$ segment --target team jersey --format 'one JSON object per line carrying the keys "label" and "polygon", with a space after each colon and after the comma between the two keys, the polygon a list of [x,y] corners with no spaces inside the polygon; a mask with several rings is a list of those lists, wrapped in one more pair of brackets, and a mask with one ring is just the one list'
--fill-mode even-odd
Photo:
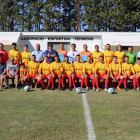
{"label": "team jersey", "polygon": [[121,51],[123,52],[119,52],[117,50],[114,54],[114,56],[117,56],[117,62],[121,64],[124,63],[125,52]]}
{"label": "team jersey", "polygon": [[134,72],[134,69],[132,64],[128,63],[129,64],[123,63],[122,66],[122,72],[123,70],[124,74],[129,75],[131,75],[131,72]]}
{"label": "team jersey", "polygon": [[27,66],[29,61],[30,61],[31,52],[22,52],[21,55],[22,62],[23,62],[25,66]]}
{"label": "team jersey", "polygon": [[108,64],[112,63],[113,55],[114,57],[114,52],[113,51],[109,51],[105,50],[103,53],[104,57],[104,62]]}
{"label": "team jersey", "polygon": [[93,63],[89,63],[87,62],[83,64],[83,72],[90,75],[91,73],[92,75],[95,70],[95,64]]}
{"label": "team jersey", "polygon": [[129,63],[133,64],[134,65],[136,61],[136,54],[132,53],[128,53],[125,55],[129,57]]}
{"label": "team jersey", "polygon": [[80,54],[79,53],[78,51],[72,52],[73,51],[68,51],[67,55],[69,58],[69,62],[73,63],[76,62],[76,56]]}
{"label": "team jersey", "polygon": [[64,58],[67,54],[67,50],[63,50],[59,49],[58,51],[57,49],[57,52],[59,56],[60,62],[64,62]]}
{"label": "team jersey", "polygon": [[68,75],[72,73],[73,71],[74,73],[74,68],[72,63],[68,62],[69,63],[64,62],[63,65],[64,74]]}
{"label": "team jersey", "polygon": [[108,64],[107,65],[104,61],[103,63],[98,62],[95,67],[95,70],[98,72],[96,73],[102,75],[107,74],[107,71],[109,71]]}
{"label": "team jersey", "polygon": [[34,75],[38,74],[38,71],[40,64],[38,61],[32,62],[34,61],[29,61],[27,69],[30,75],[34,76]]}
{"label": "team jersey", "polygon": [[86,51],[81,51],[80,54],[80,58],[81,58],[83,62],[87,62],[87,58],[89,55],[92,59],[92,53],[90,51],[84,52]]}
{"label": "team jersey", "polygon": [[76,63],[73,63],[75,73],[78,74],[78,75],[83,73],[83,63],[79,63],[75,62]]}
{"label": "team jersey", "polygon": [[21,54],[19,50],[10,50],[9,53],[9,58],[14,58],[14,63],[20,64],[21,56]]}
{"label": "team jersey", "polygon": [[134,70],[137,75],[140,76],[140,65],[136,64],[134,66]]}
{"label": "team jersey", "polygon": [[4,63],[6,65],[8,58],[9,60],[8,53],[6,50],[0,50],[0,56],[2,59],[2,63]]}
{"label": "team jersey", "polygon": [[27,75],[27,68],[20,68],[20,77],[23,77]]}
{"label": "team jersey", "polygon": [[117,63],[118,64],[111,63],[109,66],[109,70],[112,75],[119,75],[117,74],[121,73],[121,65]]}
{"label": "team jersey", "polygon": [[53,62],[51,65],[51,69],[49,70],[54,71],[54,73],[58,75],[62,72],[63,72],[63,64],[61,62],[55,63],[57,62]]}
{"label": "team jersey", "polygon": [[38,72],[42,72],[40,73],[44,74],[48,75],[46,74],[51,74],[51,69],[50,71],[51,65],[52,64],[44,62],[42,63],[41,63],[39,67]]}
{"label": "team jersey", "polygon": [[99,51],[98,52],[94,51],[92,54],[93,59],[93,63],[95,63],[95,64],[99,62],[99,57],[104,55],[103,54],[103,53]]}

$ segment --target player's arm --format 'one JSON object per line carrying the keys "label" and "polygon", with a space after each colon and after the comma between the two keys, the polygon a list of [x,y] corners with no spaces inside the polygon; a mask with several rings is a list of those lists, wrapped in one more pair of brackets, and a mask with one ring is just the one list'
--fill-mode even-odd
{"label": "player's arm", "polygon": [[125,79],[127,76],[124,71],[124,66],[122,64],[122,73]]}
{"label": "player's arm", "polygon": [[134,76],[135,74],[135,73],[133,65],[131,63],[131,71]]}
{"label": "player's arm", "polygon": [[38,72],[41,77],[42,65],[43,64],[40,64],[38,71]]}
{"label": "player's arm", "polygon": [[82,70],[84,75],[86,76],[86,63],[84,63],[83,66],[83,70]]}
{"label": "player's arm", "polygon": [[95,78],[99,77],[98,76],[98,72],[97,74],[98,70],[98,62],[95,67]]}
{"label": "player's arm", "polygon": [[112,68],[110,63],[109,68],[109,72],[112,79],[115,80],[115,78],[112,73]]}
{"label": "player's arm", "polygon": [[107,75],[109,78],[109,66],[106,64]]}

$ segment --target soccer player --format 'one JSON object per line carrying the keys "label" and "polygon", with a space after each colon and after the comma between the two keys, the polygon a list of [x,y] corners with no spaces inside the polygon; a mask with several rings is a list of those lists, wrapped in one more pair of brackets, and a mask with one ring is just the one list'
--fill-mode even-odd
{"label": "soccer player", "polygon": [[37,79],[38,79],[35,85],[35,89],[37,89],[38,82],[39,84],[41,81],[42,86],[41,90],[44,90],[45,88],[45,86],[44,79],[48,79],[48,82],[47,89],[50,90],[51,78],[51,70],[50,72],[51,64],[47,61],[49,60],[48,56],[45,56],[44,58],[44,62],[40,64],[40,66],[38,72],[39,74]]}
{"label": "soccer player", "polygon": [[69,62],[74,63],[76,61],[76,57],[79,53],[76,49],[76,44],[72,44],[71,47],[72,50],[70,51],[68,51],[67,55],[69,58]]}
{"label": "soccer player", "polygon": [[119,45],[117,47],[118,52],[117,50],[114,54],[114,56],[117,56],[117,62],[120,64],[124,63],[125,52],[122,51],[122,47],[123,46]]}
{"label": "soccer player", "polygon": [[[73,89],[71,88],[72,84],[72,74],[74,73],[74,69],[73,64],[69,62],[69,57],[67,56],[65,56],[65,62],[63,64],[63,71],[64,73],[62,75],[62,80],[63,80],[62,83],[64,83],[64,79],[68,78],[69,80],[69,91],[70,91]],[[65,78],[63,78],[63,77],[64,77]]]}
{"label": "soccer player", "polygon": [[88,49],[88,48],[86,44],[84,44],[83,47],[84,51],[81,51],[80,54],[80,58],[81,58],[83,62],[87,62],[87,58],[89,55],[92,59],[92,53],[86,49]]}
{"label": "soccer player", "polygon": [[64,58],[67,54],[67,50],[64,49],[64,44],[61,43],[60,45],[60,49],[58,50],[57,51],[60,61],[60,62],[64,62]]}
{"label": "soccer player", "polygon": [[99,59],[100,62],[97,63],[95,67],[95,82],[97,87],[96,91],[99,91],[99,81],[101,78],[104,82],[105,80],[105,89],[103,90],[108,91],[107,88],[109,75],[109,71],[108,64],[106,64],[103,60],[103,56],[100,56]]}
{"label": "soccer player", "polygon": [[73,84],[74,88],[74,92],[76,89],[75,80],[80,79],[81,81],[81,88],[83,93],[84,91],[83,86],[84,82],[84,78],[83,69],[83,63],[81,63],[80,59],[80,55],[77,55],[76,58],[77,61],[74,63],[73,63],[75,74],[73,74],[72,79]]}
{"label": "soccer player", "polygon": [[128,47],[128,53],[126,53],[126,56],[130,57],[129,58],[129,64],[130,62],[133,66],[135,64],[136,60],[136,54],[135,54],[131,51],[133,51],[133,48],[132,47]]}
{"label": "soccer player", "polygon": [[8,52],[2,48],[4,48],[4,47],[2,43],[0,43],[0,56],[2,59],[2,63],[4,63],[6,65],[9,58],[8,56]]}
{"label": "soccer player", "polygon": [[[37,79],[38,75],[38,71],[40,64],[37,60],[36,62],[36,55],[32,55],[31,61],[28,62],[27,70],[27,72],[28,70],[27,75],[25,79],[25,82],[29,81],[29,79]],[[30,85],[31,87],[31,84]]]}
{"label": "soccer player", "polygon": [[96,64],[92,63],[91,57],[89,56],[88,55],[87,62],[84,63],[83,66],[84,64],[83,68],[83,72],[85,76],[84,75],[85,79],[86,91],[88,91],[88,80],[91,79],[92,79],[93,91],[95,91],[95,78],[94,80],[95,76],[94,72],[95,70],[95,65]]}
{"label": "soccer player", "polygon": [[110,44],[108,44],[106,45],[106,49],[103,53],[104,57],[104,62],[108,64],[112,63],[113,55],[114,57],[114,52],[110,50]]}
{"label": "soccer player", "polygon": [[124,79],[124,90],[127,91],[127,80],[130,79],[128,80],[133,80],[133,87],[135,91],[136,87],[135,88],[136,84],[135,85],[136,81],[136,80],[134,76],[132,75],[131,76],[131,72],[133,74],[135,74],[134,71],[133,65],[130,63],[129,62],[129,57],[127,56],[125,56],[125,63],[122,64],[122,72]]}
{"label": "soccer player", "polygon": [[12,43],[12,50],[9,51],[9,58],[14,58],[14,63],[17,63],[20,68],[21,55],[20,51],[16,49],[17,45],[16,43]]}
{"label": "soccer player", "polygon": [[97,45],[95,45],[95,50],[92,54],[93,58],[93,63],[95,64],[99,62],[99,57],[104,55],[103,54],[103,53],[99,51],[99,46]]}
{"label": "soccer player", "polygon": [[[137,90],[140,90],[139,86],[140,72],[140,58],[138,56],[137,60],[137,64],[134,65],[135,79],[136,77]],[[135,86],[136,88],[136,85]]]}
{"label": "soccer player", "polygon": [[50,63],[54,62],[54,58],[56,54],[57,56],[57,54],[56,50],[53,50],[53,45],[51,44],[48,45],[48,51],[47,49],[44,53],[44,56],[46,56],[47,54],[48,58],[48,62]]}
{"label": "soccer player", "polygon": [[10,58],[10,62],[7,66],[6,71],[7,69],[7,76],[6,74],[4,78],[5,80],[5,88],[3,89],[8,89],[7,83],[7,79],[15,79],[16,83],[15,89],[18,90],[18,85],[19,77],[18,73],[19,75],[19,68],[18,64],[14,63],[15,62],[14,58]]}
{"label": "soccer player", "polygon": [[[63,81],[65,80],[61,80],[61,79],[63,72],[63,65],[60,61],[59,63],[59,57],[57,54],[55,57],[55,63],[54,61],[51,65],[51,69],[49,70],[51,70],[52,80],[52,88],[50,89],[54,90],[54,84],[56,79],[58,79],[58,89],[60,90],[64,90],[65,88],[64,89],[64,85]],[[61,86],[61,81],[62,83],[62,89]]]}
{"label": "soccer player", "polygon": [[122,83],[124,79],[122,75],[121,74],[121,70],[122,72],[121,68],[121,64],[117,63],[117,56],[113,56],[113,61],[109,66],[110,75],[109,82],[112,87],[113,88],[114,88],[112,82],[113,79],[115,82],[119,81],[119,83],[117,87],[118,90],[122,90],[120,88],[120,86]]}
{"label": "soccer player", "polygon": [[21,53],[22,64],[23,62],[25,67],[26,66],[27,68],[28,64],[28,63],[31,59],[30,60],[31,54],[32,53],[28,51],[28,45],[26,45],[28,44],[24,45],[24,52]]}

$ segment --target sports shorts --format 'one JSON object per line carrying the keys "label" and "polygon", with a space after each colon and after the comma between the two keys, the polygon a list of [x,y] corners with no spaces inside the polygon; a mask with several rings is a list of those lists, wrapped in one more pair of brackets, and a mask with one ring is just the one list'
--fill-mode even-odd
{"label": "sports shorts", "polygon": [[107,74],[100,75],[99,73],[98,78],[99,79],[100,79],[104,80],[106,75]]}
{"label": "sports shorts", "polygon": [[19,76],[18,75],[17,73],[15,76],[14,74],[14,78],[10,78],[9,75],[8,75],[3,76],[7,78],[5,79],[14,79]]}
{"label": "sports shorts", "polygon": [[80,79],[81,81],[81,78],[82,74],[75,74],[75,80]]}
{"label": "sports shorts", "polygon": [[29,75],[26,76],[30,79],[35,79],[39,76],[38,75],[34,75],[34,76],[29,74]]}
{"label": "sports shorts", "polygon": [[49,74],[43,74],[43,78],[45,79],[49,79],[47,78],[51,75]]}

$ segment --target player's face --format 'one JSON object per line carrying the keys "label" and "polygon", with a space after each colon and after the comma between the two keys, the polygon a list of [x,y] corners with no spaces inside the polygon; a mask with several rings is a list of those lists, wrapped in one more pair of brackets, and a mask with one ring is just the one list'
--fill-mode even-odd
{"label": "player's face", "polygon": [[75,50],[76,46],[75,48],[75,45],[73,45],[71,46],[72,50]]}
{"label": "player's face", "polygon": [[120,46],[118,46],[118,51],[121,51],[122,49],[122,47]]}
{"label": "player's face", "polygon": [[103,57],[99,57],[99,61],[102,62],[103,62]]}
{"label": "player's face", "polygon": [[45,57],[44,60],[46,62],[48,62],[48,57]]}
{"label": "player's face", "polygon": [[115,56],[113,59],[113,62],[117,63],[115,62],[117,62],[117,58]]}
{"label": "player's face", "polygon": [[65,62],[69,62],[69,58],[67,57],[65,57]]}
{"label": "player's face", "polygon": [[32,61],[35,61],[36,57],[34,56],[32,56]]}
{"label": "player's face", "polygon": [[91,62],[91,58],[89,56],[87,59],[88,62]]}
{"label": "player's face", "polygon": [[132,48],[129,47],[128,50],[129,53],[132,53]]}
{"label": "player's face", "polygon": [[3,50],[3,45],[0,45],[0,50]]}
{"label": "player's face", "polygon": [[26,46],[24,46],[24,51],[28,51],[28,47]]}
{"label": "player's face", "polygon": [[99,51],[99,47],[97,46],[95,46],[95,51]]}
{"label": "player's face", "polygon": [[126,57],[125,60],[125,62],[129,63],[127,62],[129,62],[129,58]]}
{"label": "player's face", "polygon": [[15,45],[14,45],[12,45],[12,49],[14,49],[15,51],[16,47]]}
{"label": "player's face", "polygon": [[11,65],[12,64],[14,63],[14,59],[12,57],[10,60]]}
{"label": "player's face", "polygon": [[140,60],[137,60],[137,62],[140,66]]}
{"label": "player's face", "polygon": [[39,51],[40,49],[40,45],[36,45],[36,50]]}
{"label": "player's face", "polygon": [[110,50],[110,45],[106,45],[106,50]]}
{"label": "player's face", "polygon": [[48,48],[49,50],[53,50],[51,49],[54,47],[50,46]]}
{"label": "player's face", "polygon": [[87,51],[87,45],[84,45],[83,47],[84,51]]}
{"label": "player's face", "polygon": [[62,44],[60,44],[60,49],[64,49],[64,45]]}
{"label": "player's face", "polygon": [[58,62],[59,62],[59,57],[55,57],[55,61]]}
{"label": "player's face", "polygon": [[78,61],[80,61],[80,56],[77,56],[76,59]]}

